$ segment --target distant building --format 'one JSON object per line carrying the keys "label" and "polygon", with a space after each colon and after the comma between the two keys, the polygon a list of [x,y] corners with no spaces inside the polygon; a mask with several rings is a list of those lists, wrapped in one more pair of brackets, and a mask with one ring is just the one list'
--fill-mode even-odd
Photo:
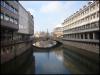
{"label": "distant building", "polygon": [[38,38],[39,38],[39,34],[40,36],[39,32],[35,32],[37,33],[34,33],[34,36]]}
{"label": "distant building", "polygon": [[44,38],[48,37],[47,36],[47,32],[42,31],[40,32],[39,33],[39,37]]}
{"label": "distant building", "polygon": [[61,27],[56,27],[53,32],[53,36],[57,38],[62,37],[63,33],[63,28]]}

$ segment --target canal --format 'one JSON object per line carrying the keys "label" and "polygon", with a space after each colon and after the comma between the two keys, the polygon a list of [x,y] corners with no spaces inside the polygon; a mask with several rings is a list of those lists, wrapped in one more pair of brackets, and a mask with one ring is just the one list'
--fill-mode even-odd
{"label": "canal", "polygon": [[[33,51],[32,59],[32,63],[31,63],[29,68],[29,64],[26,71],[23,71],[27,74],[86,74],[90,73],[88,74],[98,73],[98,63],[95,63],[90,60],[89,60],[84,57],[74,53],[70,52],[70,49],[69,51],[66,47],[65,49],[62,45],[60,46],[55,48],[49,49],[41,49],[41,52],[40,49],[34,47],[33,49],[37,51]],[[23,69],[25,69],[24,66]]]}

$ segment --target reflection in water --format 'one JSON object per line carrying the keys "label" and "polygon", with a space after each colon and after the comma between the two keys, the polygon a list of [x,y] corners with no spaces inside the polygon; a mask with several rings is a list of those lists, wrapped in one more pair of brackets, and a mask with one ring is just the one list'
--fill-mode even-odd
{"label": "reflection in water", "polygon": [[16,74],[34,74],[35,72],[35,65],[33,64],[35,64],[34,60],[35,62],[35,57],[32,55],[30,55],[27,60],[20,68]]}
{"label": "reflection in water", "polygon": [[[88,61],[82,58],[84,57],[81,57],[76,54],[69,52],[71,51],[61,47],[57,47],[59,48],[55,48],[54,50],[51,50],[51,52],[33,52],[33,56],[35,57],[34,64],[35,62],[35,74],[83,74],[90,73],[94,73],[92,69],[91,71],[91,68],[90,68],[84,64],[77,60],[78,59],[86,61]],[[28,68],[29,70],[31,69],[29,68]],[[89,60],[88,62],[90,63]]]}
{"label": "reflection in water", "polygon": [[64,67],[63,63],[59,61],[59,60],[56,56],[54,52],[50,52],[49,55],[49,59],[48,57],[48,53],[39,53],[38,52],[34,53],[34,55],[36,60],[35,61],[36,65],[35,63],[35,70],[36,68],[35,73],[38,74],[69,74],[70,72],[68,69]]}
{"label": "reflection in water", "polygon": [[95,62],[97,61],[93,61],[92,59],[92,61],[86,57],[83,56],[73,52],[70,51],[72,50],[67,49],[66,51],[66,48],[63,48],[64,62],[66,66],[67,64],[67,66],[72,72],[73,73],[86,74],[91,74],[98,73],[99,72],[98,65],[100,64],[96,63]]}

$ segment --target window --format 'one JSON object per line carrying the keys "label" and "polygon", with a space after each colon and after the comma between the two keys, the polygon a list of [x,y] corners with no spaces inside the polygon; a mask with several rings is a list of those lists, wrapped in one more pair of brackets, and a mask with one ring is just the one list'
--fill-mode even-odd
{"label": "window", "polygon": [[85,20],[85,18],[83,18],[83,23]]}
{"label": "window", "polygon": [[95,9],[95,5],[93,6],[91,6],[90,9],[91,11]]}
{"label": "window", "polygon": [[4,14],[1,13],[1,19],[5,18],[4,17]]}
{"label": "window", "polygon": [[14,12],[14,8],[6,2],[5,4],[5,8],[9,9],[10,11]]}
{"label": "window", "polygon": [[16,9],[14,7],[14,13],[16,13]]}
{"label": "window", "polygon": [[9,20],[9,16],[7,15],[5,15],[4,18],[7,22]]}
{"label": "window", "polygon": [[85,35],[85,39],[87,39],[87,34],[83,34]]}
{"label": "window", "polygon": [[0,1],[3,3],[1,4],[4,8],[5,6],[5,1]]}
{"label": "window", "polygon": [[10,20],[13,24],[14,21],[14,18],[11,17]]}
{"label": "window", "polygon": [[81,39],[83,39],[83,34],[79,34],[81,35]]}
{"label": "window", "polygon": [[95,12],[93,15],[93,18],[95,18],[96,14]]}
{"label": "window", "polygon": [[83,12],[83,16],[85,14],[84,10]]}
{"label": "window", "polygon": [[16,24],[16,19],[14,19],[14,23]]}
{"label": "window", "polygon": [[84,14],[84,10],[82,13],[82,17]]}
{"label": "window", "polygon": [[96,22],[96,27],[99,27],[99,22]]}
{"label": "window", "polygon": [[93,34],[92,33],[88,34],[90,35],[90,39],[93,39]]}
{"label": "window", "polygon": [[14,21],[15,24],[18,24],[18,20],[16,18]]}
{"label": "window", "polygon": [[10,5],[9,10],[12,11],[12,6],[11,7]]}
{"label": "window", "polygon": [[87,19],[85,16],[85,19],[84,17],[86,23]]}
{"label": "window", "polygon": [[94,22],[94,27],[93,25],[94,29],[96,26],[96,22]]}
{"label": "window", "polygon": [[11,6],[9,6],[9,10],[13,12],[14,12],[14,8]]}
{"label": "window", "polygon": [[84,24],[83,29],[85,29],[85,25]]}
{"label": "window", "polygon": [[14,8],[12,7],[11,6],[11,11],[14,12]]}
{"label": "window", "polygon": [[86,26],[87,30],[89,28],[89,24],[87,24]]}
{"label": "window", "polygon": [[97,13],[97,17],[99,17],[99,10]]}
{"label": "window", "polygon": [[99,1],[96,1],[96,6],[99,7]]}
{"label": "window", "polygon": [[10,7],[8,3],[6,1],[5,3],[5,8],[9,9]]}
{"label": "window", "polygon": [[86,9],[85,13],[88,13],[89,11],[89,9]]}
{"label": "window", "polygon": [[14,8],[14,13],[18,14],[16,13],[18,12],[17,9]]}
{"label": "window", "polygon": [[88,21],[88,17],[86,17],[86,21]]}
{"label": "window", "polygon": [[95,14],[92,14],[91,17],[91,19],[94,19],[95,18]]}
{"label": "window", "polygon": [[18,12],[18,11],[19,10],[15,9],[16,13],[15,11],[16,15]]}
{"label": "window", "polygon": [[4,1],[1,1],[0,5],[1,3],[1,6],[4,6]]}

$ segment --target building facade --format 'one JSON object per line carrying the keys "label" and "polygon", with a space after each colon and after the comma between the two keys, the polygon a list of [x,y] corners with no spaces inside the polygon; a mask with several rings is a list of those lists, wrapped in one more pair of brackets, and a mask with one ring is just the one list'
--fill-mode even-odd
{"label": "building facade", "polygon": [[31,14],[28,10],[28,24],[29,22],[28,31],[29,33],[27,34],[33,35],[34,33],[34,18],[32,14],[31,16]]}
{"label": "building facade", "polygon": [[[20,35],[20,38],[22,38],[22,39],[29,39],[30,38],[30,36],[33,36],[34,33],[34,19],[30,12],[29,12],[19,3],[19,30],[18,30],[18,33]],[[23,37],[25,37],[23,38]],[[20,34],[21,34],[21,35]]]}
{"label": "building facade", "polygon": [[1,17],[1,63],[8,61],[14,57],[14,42],[16,42],[17,38],[15,38],[15,35],[19,28],[18,24],[19,22],[19,15],[18,14],[19,10],[18,12],[19,7],[18,6],[18,2],[17,1],[11,2],[13,1],[1,1],[1,13],[0,11]]}
{"label": "building facade", "polygon": [[62,37],[63,33],[63,28],[61,27],[56,27],[53,32],[53,34],[54,38],[58,38]]}
{"label": "building facade", "polygon": [[72,15],[70,16],[66,19],[64,21],[62,24],[63,24],[63,31],[64,35],[63,36],[63,40],[67,41],[66,42],[66,44],[67,44],[81,48],[92,52],[99,53],[99,1],[92,1],[94,2],[90,2],[78,11]]}
{"label": "building facade", "polygon": [[19,28],[18,32],[24,34],[28,34],[32,35],[34,32],[34,24],[33,17],[30,12],[28,12],[19,2]]}
{"label": "building facade", "polygon": [[[26,11],[20,15],[21,11],[24,10],[26,9],[22,8],[20,12],[21,5],[20,4],[18,1],[1,1],[0,7],[1,7],[0,15],[1,17],[1,40],[0,38],[1,44],[1,64],[5,63],[11,60],[12,59],[13,59],[17,56],[21,55],[24,52],[31,46],[32,42],[31,43],[32,39],[31,41],[30,36],[34,34],[34,23],[32,15],[31,15]],[[22,27],[20,25],[24,26],[26,29],[26,30],[21,29]],[[26,24],[26,27],[25,26]]]}

